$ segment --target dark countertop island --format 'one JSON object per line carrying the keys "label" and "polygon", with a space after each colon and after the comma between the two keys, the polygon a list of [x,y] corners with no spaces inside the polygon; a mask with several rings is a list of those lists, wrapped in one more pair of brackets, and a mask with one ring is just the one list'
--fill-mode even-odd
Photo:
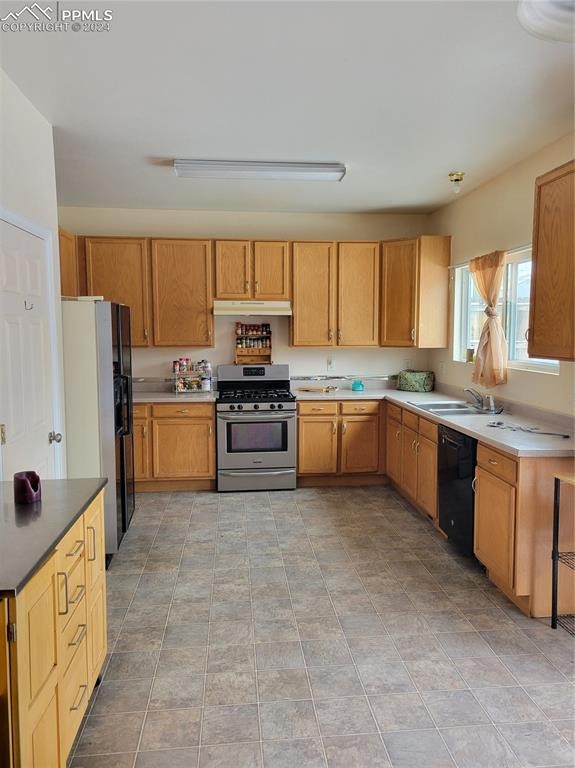
{"label": "dark countertop island", "polygon": [[106,477],[68,480],[42,480],[42,502],[15,506],[12,481],[0,482],[0,597],[16,595],[47,559],[58,543],[107,483]]}

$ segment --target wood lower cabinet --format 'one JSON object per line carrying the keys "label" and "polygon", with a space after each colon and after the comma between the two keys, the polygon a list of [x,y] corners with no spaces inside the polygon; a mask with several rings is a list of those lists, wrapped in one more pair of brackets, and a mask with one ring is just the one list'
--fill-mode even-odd
{"label": "wood lower cabinet", "polygon": [[86,260],[87,286],[88,295],[103,296],[106,300],[129,305],[131,310],[131,338],[133,346],[149,346],[151,342],[150,323],[151,314],[149,290],[149,241],[145,238],[126,238],[86,237],[84,243]]}
{"label": "wood lower cabinet", "polygon": [[505,585],[512,590],[514,585],[515,508],[515,487],[479,467],[477,467],[475,479],[475,503],[474,548],[475,555],[493,574],[504,580]]}
{"label": "wood lower cabinet", "polygon": [[319,416],[300,416],[298,420],[298,460],[297,465],[299,474],[336,474],[338,470],[338,416]]}
{"label": "wood lower cabinet", "polygon": [[448,324],[450,244],[450,237],[436,236],[423,236],[415,239],[384,242],[382,258],[382,279],[380,331],[380,346],[395,347],[442,348],[448,345]]}
{"label": "wood lower cabinet", "polygon": [[160,479],[214,478],[215,473],[215,449],[212,419],[198,419],[182,417],[175,419],[164,418],[152,419],[153,461],[153,478]]}
{"label": "wood lower cabinet", "polygon": [[77,239],[75,235],[61,228],[58,229],[59,238],[60,283],[62,296],[75,297],[80,294],[78,254]]}
{"label": "wood lower cabinet", "polygon": [[402,430],[402,450],[401,483],[401,487],[412,499],[416,499],[417,494],[418,476],[417,453],[417,442],[418,436],[417,432],[403,425]]}
{"label": "wood lower cabinet", "polygon": [[346,347],[369,346],[377,346],[379,334],[379,300],[380,246],[379,242],[351,243],[347,242],[338,244],[338,312],[337,345]]}
{"label": "wood lower cabinet", "polygon": [[333,346],[336,342],[336,244],[332,242],[295,242],[293,246],[293,308],[291,342],[293,346]]}
{"label": "wood lower cabinet", "polygon": [[150,444],[148,439],[150,427],[149,419],[134,419],[133,426],[134,460],[134,473],[135,481],[149,479],[150,475]]}
{"label": "wood lower cabinet", "polygon": [[154,342],[156,346],[213,346],[212,283],[212,248],[210,240],[152,240],[152,287]]}
{"label": "wood lower cabinet", "polygon": [[[7,598],[8,612],[0,611],[10,629],[9,675],[10,681],[7,699],[12,727],[11,754],[0,753],[3,768],[65,768],[69,753],[85,713],[96,680],[101,671],[107,650],[106,633],[105,563],[103,497],[101,492],[61,540],[47,561],[16,596]],[[5,633],[7,626],[4,622],[2,628]]]}
{"label": "wood lower cabinet", "polygon": [[[354,401],[356,407],[352,408],[345,402],[307,401],[299,403],[298,430],[298,454],[297,471],[299,475],[333,475],[378,473],[379,467],[379,446],[380,442],[379,425],[379,401]],[[370,411],[364,415],[351,415],[357,412]]]}
{"label": "wood lower cabinet", "polygon": [[417,477],[417,489],[416,500],[421,509],[430,517],[434,520],[438,517],[437,503],[438,487],[437,479],[438,459],[438,454],[437,443],[423,436],[420,431],[418,436],[417,451],[417,462],[418,466]]}
{"label": "wood lower cabinet", "polygon": [[397,484],[401,484],[402,448],[402,431],[401,422],[388,417],[386,424],[386,474]]}
{"label": "wood lower cabinet", "polygon": [[532,245],[532,269],[528,345],[528,353],[530,357],[575,361],[575,307],[574,294],[575,272],[575,161],[571,161],[536,179],[534,221]]}

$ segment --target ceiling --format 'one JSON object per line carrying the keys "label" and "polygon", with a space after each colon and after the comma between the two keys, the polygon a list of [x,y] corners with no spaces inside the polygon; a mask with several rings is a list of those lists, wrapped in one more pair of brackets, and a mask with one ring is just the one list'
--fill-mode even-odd
{"label": "ceiling", "polygon": [[[515,1],[291,2],[60,2],[60,7],[100,7],[114,10],[110,32],[1,33],[0,65],[54,127],[59,205],[69,206],[264,211],[351,212],[429,212],[452,200],[447,174],[452,170],[466,170],[464,194],[526,156],[573,130],[573,45],[541,41],[527,34],[516,20]],[[199,181],[175,177],[170,164],[174,157],[251,160],[340,161],[349,169],[342,183],[308,182]],[[0,2],[1,16],[23,3]]]}

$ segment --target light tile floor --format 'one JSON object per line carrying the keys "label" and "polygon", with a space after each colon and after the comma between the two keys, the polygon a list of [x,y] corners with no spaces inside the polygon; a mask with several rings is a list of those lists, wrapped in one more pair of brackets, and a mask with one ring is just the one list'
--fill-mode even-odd
{"label": "light tile floor", "polygon": [[573,766],[574,646],[571,636],[523,616],[487,580],[477,565],[457,556],[424,518],[390,489],[345,488],[250,494],[180,493],[141,495],[132,526],[108,573],[109,655],[103,681],[94,695],[75,749],[72,768],[384,768],[514,768],[518,766]]}

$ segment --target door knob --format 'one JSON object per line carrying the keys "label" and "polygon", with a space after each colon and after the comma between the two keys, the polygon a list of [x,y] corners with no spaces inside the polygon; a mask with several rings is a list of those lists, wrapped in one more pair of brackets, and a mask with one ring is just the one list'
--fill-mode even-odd
{"label": "door knob", "polygon": [[49,441],[49,445],[55,442],[57,443],[61,443],[62,441],[62,434],[58,432],[50,431],[48,437]]}

